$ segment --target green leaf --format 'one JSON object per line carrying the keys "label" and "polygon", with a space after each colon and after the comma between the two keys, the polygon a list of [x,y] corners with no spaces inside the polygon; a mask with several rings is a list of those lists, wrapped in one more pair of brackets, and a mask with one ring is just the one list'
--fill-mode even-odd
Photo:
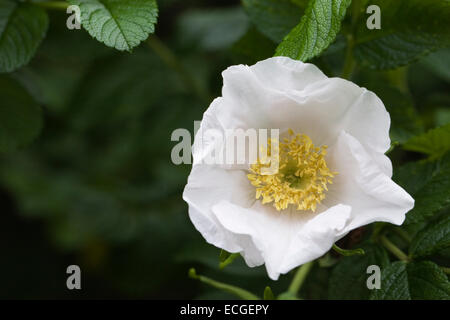
{"label": "green leaf", "polygon": [[446,48],[431,54],[424,59],[423,59],[422,63],[428,67],[432,71],[437,75],[448,82],[450,82],[450,64],[447,62],[450,61],[450,48]]}
{"label": "green leaf", "polygon": [[41,109],[24,88],[15,81],[5,76],[0,76],[0,95],[2,99],[0,106],[0,152],[7,152],[23,146],[29,143],[37,136],[41,129],[42,125],[42,118]]}
{"label": "green leaf", "polygon": [[414,136],[419,135],[424,132],[421,120],[414,106],[411,98],[407,96],[397,89],[392,87],[376,85],[373,89],[383,102],[385,104],[386,108],[390,115],[392,124],[391,125],[390,135],[392,140],[396,142],[403,143]]}
{"label": "green leaf", "polygon": [[23,3],[12,0],[2,0],[0,3],[0,72],[11,72],[21,67],[29,62],[34,55],[41,42],[44,38],[48,27],[48,18],[47,14],[43,9],[28,3]]}
{"label": "green leaf", "polygon": [[381,10],[381,30],[369,30],[366,25],[369,15],[361,15],[356,39],[355,56],[360,63],[372,69],[390,69],[406,65],[431,52],[450,45],[450,29],[448,25],[450,18],[450,0],[430,0],[426,1],[420,0],[373,0],[369,4],[379,6]]}
{"label": "green leaf", "polygon": [[432,216],[437,212],[450,204],[450,154],[448,154],[441,159],[435,162],[417,162],[409,163],[397,169],[394,176],[394,180],[411,194],[415,200],[415,205],[413,209],[407,213],[405,223],[407,224],[420,222],[427,218]]}
{"label": "green leaf", "polygon": [[302,61],[306,61],[318,55],[328,47],[334,40],[340,29],[341,22],[345,16],[347,9],[352,0],[311,0],[299,24],[287,35],[282,43],[278,47],[276,51],[276,56],[285,56]]}
{"label": "green leaf", "polygon": [[411,299],[408,286],[408,278],[406,270],[407,265],[403,262],[397,261],[387,267],[382,269],[381,278],[381,285],[380,289],[375,289],[370,296],[370,299],[375,300],[407,300]]}
{"label": "green leaf", "polygon": [[411,256],[417,258],[431,255],[439,251],[450,247],[450,216],[444,216],[443,218],[433,222],[424,229],[419,232],[414,238],[411,244],[410,248],[410,252]]}
{"label": "green leaf", "polygon": [[148,37],[148,35],[154,32],[154,27],[157,21],[158,11],[156,0],[68,0],[71,4],[79,6],[81,11],[81,23],[91,36],[108,46],[113,47],[121,51],[130,51],[137,46]]}
{"label": "green leaf", "polygon": [[414,196],[430,181],[437,169],[436,162],[431,162],[420,161],[416,162],[410,162],[397,168],[394,173],[393,180],[405,189],[409,193]]}
{"label": "green leaf", "polygon": [[243,5],[251,20],[260,32],[275,42],[280,43],[287,34],[299,23],[304,7],[303,8],[289,0],[242,0]]}
{"label": "green leaf", "polygon": [[370,298],[374,300],[399,300],[422,299],[431,299],[435,300],[442,299],[450,299],[450,283],[444,272],[433,262],[427,261],[407,263],[398,261],[392,264],[382,270],[381,279],[381,288],[377,290],[373,290]]}
{"label": "green leaf", "polygon": [[344,299],[348,300],[359,299],[368,299],[370,292],[366,284],[368,275],[367,272],[367,268],[371,265],[378,265],[382,268],[388,265],[389,261],[387,253],[382,247],[371,244],[365,244],[363,247],[366,253],[365,255],[358,255],[342,258],[333,270],[330,277],[329,288],[329,299]]}
{"label": "green leaf", "polygon": [[428,154],[432,158],[437,158],[443,155],[450,150],[450,124],[430,130],[426,133],[412,138],[403,145],[403,148],[407,150],[412,151]]}

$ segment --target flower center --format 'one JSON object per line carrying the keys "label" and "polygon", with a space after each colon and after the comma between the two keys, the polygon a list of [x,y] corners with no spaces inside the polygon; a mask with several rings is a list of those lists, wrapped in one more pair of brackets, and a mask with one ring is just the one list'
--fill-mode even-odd
{"label": "flower center", "polygon": [[[325,191],[328,191],[327,184],[332,184],[332,178],[338,173],[330,171],[324,158],[326,154],[327,146],[315,147],[311,140],[307,135],[301,134],[296,134],[289,128],[289,138],[285,138],[279,145],[278,170],[275,174],[263,174],[263,170],[271,165],[258,158],[257,162],[251,165],[250,169],[251,173],[247,175],[252,185],[256,187],[256,199],[262,198],[262,204],[271,203],[279,211],[288,208],[289,205],[295,205],[297,210],[310,210],[315,211],[317,206],[325,197]],[[270,154],[272,148],[270,139],[268,142],[268,154]]]}

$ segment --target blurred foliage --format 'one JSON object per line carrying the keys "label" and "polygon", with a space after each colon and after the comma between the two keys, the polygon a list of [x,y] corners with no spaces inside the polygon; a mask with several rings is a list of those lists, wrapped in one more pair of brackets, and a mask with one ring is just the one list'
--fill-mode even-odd
{"label": "blurred foliage", "polygon": [[[0,298],[184,298],[215,299],[234,298],[229,294],[216,291],[187,277],[187,270],[193,266],[201,273],[231,284],[236,284],[261,295],[268,284],[276,296],[288,286],[292,273],[275,282],[268,280],[264,267],[249,269],[240,257],[223,270],[219,269],[219,250],[207,244],[190,223],[181,195],[190,169],[188,165],[175,166],[170,162],[171,134],[175,128],[188,128],[192,133],[194,120],[200,120],[212,97],[220,95],[222,82],[219,73],[230,65],[240,63],[250,64],[273,55],[280,40],[295,24],[289,8],[305,9],[304,1],[281,1],[282,5],[274,8],[288,17],[266,27],[268,23],[250,11],[257,1],[240,1],[160,0],[155,42],[144,42],[130,54],[116,51],[92,40],[86,32],[66,29],[64,12],[51,11],[48,34],[30,64],[0,78],[1,91],[8,85],[22,86],[17,91],[27,91],[41,105],[44,122],[41,133],[30,146],[0,154],[0,199],[2,211],[0,218],[0,244],[4,260],[0,265]],[[392,116],[392,140],[403,143],[418,135],[426,136],[429,129],[450,124],[449,49],[443,49],[404,68],[391,71],[375,71],[361,67],[355,73],[356,82],[374,91],[381,97]],[[384,249],[368,244],[367,237],[377,226],[367,226],[363,239],[356,239],[353,232],[341,241],[346,248],[364,247],[368,252],[367,256],[333,257],[314,266],[301,291],[302,297],[312,299],[352,299],[369,297],[361,275],[364,265],[373,261],[388,263],[389,258]],[[430,163],[424,155],[396,147],[390,154],[396,173],[395,179],[411,193],[429,188],[443,179],[448,187],[448,156]],[[409,221],[408,232],[425,238],[427,230],[449,223],[443,218],[447,213],[449,188],[432,200],[434,220],[429,227],[420,219]],[[339,35],[337,40],[320,56],[312,60],[329,76],[338,76],[342,68],[345,44]],[[71,264],[81,265],[83,290],[71,293],[65,288],[66,267]],[[436,279],[441,276],[429,262],[407,268],[399,263],[390,273],[418,272],[420,268],[433,270]],[[450,261],[449,251],[432,252],[431,260],[437,263]],[[176,56],[176,65],[170,62],[158,39]],[[415,244],[415,253],[431,252],[428,247]],[[426,207],[430,198],[424,195],[418,210]],[[393,241],[403,248],[402,240],[393,234]],[[340,286],[342,277],[349,278],[343,291]],[[448,238],[439,238],[439,245],[448,244]],[[4,103],[7,96],[2,91],[0,103]],[[262,1],[264,5],[273,5],[275,1]]]}

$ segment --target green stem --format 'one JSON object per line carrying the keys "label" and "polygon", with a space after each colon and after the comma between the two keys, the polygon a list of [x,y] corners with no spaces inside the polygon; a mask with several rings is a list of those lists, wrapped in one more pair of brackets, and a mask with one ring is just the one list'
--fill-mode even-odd
{"label": "green stem", "polygon": [[206,103],[210,103],[211,99],[208,93],[198,84],[197,79],[193,77],[189,71],[188,71],[171,50],[171,49],[164,44],[158,37],[154,35],[150,35],[147,41],[147,43],[152,50],[160,57],[167,66],[179,74],[180,77],[187,89],[192,91],[199,99]]}
{"label": "green stem", "polygon": [[400,260],[403,261],[409,261],[409,259],[407,255],[394,244],[383,235],[380,238],[381,243],[385,246],[385,248],[389,251]]}
{"label": "green stem", "polygon": [[238,257],[240,256],[240,253],[231,253],[233,254],[229,254],[227,258],[222,261],[220,261],[219,266],[220,269],[223,269],[230,264]]}
{"label": "green stem", "polygon": [[264,300],[275,300],[275,297],[272,290],[269,286],[266,286],[266,287],[264,291]]}
{"label": "green stem", "polygon": [[288,291],[291,295],[296,296],[299,291],[306,278],[314,263],[313,261],[308,263],[307,263],[298,268],[294,277],[288,289]]}
{"label": "green stem", "polygon": [[412,240],[410,235],[404,230],[398,227],[393,227],[392,230],[399,236],[408,243],[410,243]]}
{"label": "green stem", "polygon": [[355,45],[356,41],[355,37],[358,20],[361,10],[361,0],[353,0],[351,6],[351,24],[350,31],[347,35],[347,47],[346,49],[344,65],[341,77],[350,80],[355,69],[356,63],[353,57],[353,52]]}
{"label": "green stem", "polygon": [[376,222],[374,225],[373,233],[372,234],[370,238],[372,239],[370,240],[374,242],[378,241],[379,236],[381,235],[387,225],[387,223],[383,222]]}
{"label": "green stem", "polygon": [[351,6],[352,22],[353,32],[356,29],[359,17],[361,13],[362,1],[363,0],[353,0]]}
{"label": "green stem", "polygon": [[347,46],[345,56],[345,60],[343,70],[341,76],[342,78],[347,79],[351,79],[353,73],[355,68],[356,64],[353,58],[354,40],[353,36],[348,34],[347,39]]}
{"label": "green stem", "polygon": [[67,2],[63,1],[48,1],[44,2],[33,2],[33,4],[37,5],[46,9],[51,9],[62,10],[66,11],[69,6],[69,5]]}
{"label": "green stem", "polygon": [[260,300],[260,298],[252,293],[244,289],[217,281],[204,276],[198,275],[193,267],[189,271],[189,277],[200,281],[211,286],[224,291],[228,292],[237,296],[242,299],[247,300]]}

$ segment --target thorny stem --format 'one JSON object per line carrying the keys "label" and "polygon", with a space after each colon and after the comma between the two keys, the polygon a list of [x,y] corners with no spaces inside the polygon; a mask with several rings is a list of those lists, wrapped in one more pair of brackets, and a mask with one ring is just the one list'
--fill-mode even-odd
{"label": "thorny stem", "polygon": [[409,259],[407,255],[394,244],[383,235],[383,236],[380,237],[380,240],[383,245],[385,248],[400,260],[405,262],[409,261]]}
{"label": "thorny stem", "polygon": [[288,292],[294,296],[298,293],[308,274],[312,267],[314,263],[314,261],[305,264],[298,268],[294,277],[288,289]]}

